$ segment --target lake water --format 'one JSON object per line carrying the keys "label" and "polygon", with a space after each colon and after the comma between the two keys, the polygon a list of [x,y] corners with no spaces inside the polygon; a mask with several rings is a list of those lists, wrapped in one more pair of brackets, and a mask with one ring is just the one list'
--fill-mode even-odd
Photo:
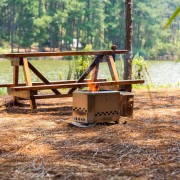
{"label": "lake water", "polygon": [[[152,82],[157,85],[165,85],[170,84],[168,83],[175,84],[180,83],[180,62],[168,61],[148,61],[148,70],[151,76]],[[57,81],[61,79],[66,79],[67,77],[69,66],[69,62],[71,62],[72,61],[62,60],[30,60],[31,63],[49,80],[53,81]],[[1,60],[0,63],[0,84],[3,83],[11,83],[12,81],[12,72],[13,70],[9,60]],[[110,75],[107,64],[105,63],[101,63],[100,68],[99,77],[101,78],[105,78],[110,79]],[[123,72],[119,69],[122,69],[122,62],[117,60],[116,64],[120,74]],[[20,82],[24,82],[23,73],[22,68],[20,68]],[[39,81],[39,80],[32,72],[32,80],[35,81]]]}

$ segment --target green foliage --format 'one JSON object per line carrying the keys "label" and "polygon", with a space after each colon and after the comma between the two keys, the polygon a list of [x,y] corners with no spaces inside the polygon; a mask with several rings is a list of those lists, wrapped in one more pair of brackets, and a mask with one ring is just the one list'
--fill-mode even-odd
{"label": "green foliage", "polygon": [[147,63],[142,56],[138,56],[140,55],[138,54],[137,53],[133,59],[133,64],[132,62],[133,66],[133,70],[132,68],[133,74],[133,79],[145,79],[147,76],[150,80],[151,79],[150,75],[148,71],[148,67]]}
{"label": "green foliage", "polygon": [[145,84],[135,84],[131,85],[133,86],[133,89],[143,90],[148,89],[154,89],[169,88],[179,88],[180,86],[180,82],[176,83],[175,84],[173,83],[163,84],[157,85],[153,83]]}
{"label": "green foliage", "polygon": [[71,62],[69,61],[68,71],[67,74],[67,78],[65,79],[70,80],[71,79],[73,70],[73,66]]}
{"label": "green foliage", "polygon": [[[124,18],[125,10],[125,5],[124,1],[110,0],[96,1],[98,0],[88,0],[84,1],[80,0],[39,0],[35,1],[25,0],[0,0],[0,10],[1,14],[0,19],[0,41],[7,42],[11,45],[11,49],[17,51],[21,48],[30,48],[38,45],[40,51],[46,50],[45,47],[50,47],[51,52],[56,49],[63,50],[77,50],[82,49],[87,44],[92,44],[94,49],[110,49],[112,44],[116,44],[119,49],[124,49],[125,22]],[[134,54],[138,53],[146,59],[158,59],[164,56],[168,56],[173,59],[176,56],[180,56],[180,43],[179,38],[180,34],[179,27],[179,23],[180,17],[176,15],[179,13],[179,0],[158,0],[142,0],[144,1],[134,0],[133,3],[133,22],[134,26],[133,33]],[[162,30],[162,28],[169,18],[173,13],[175,9],[177,9],[173,16],[174,20],[169,28]],[[79,47],[77,42],[74,46],[72,41],[76,39],[83,47]]]}
{"label": "green foliage", "polygon": [[0,88],[0,96],[7,94],[6,93],[6,92],[5,88]]}
{"label": "green foliage", "polygon": [[[74,64],[75,71],[74,73],[74,77],[75,79],[79,79],[83,73],[88,67],[92,58],[91,56],[74,56],[73,60]],[[85,48],[84,47],[84,51],[90,51],[92,50],[92,46],[91,44],[87,44]]]}
{"label": "green foliage", "polygon": [[59,79],[62,80],[63,78],[63,73],[61,72],[59,72]]}

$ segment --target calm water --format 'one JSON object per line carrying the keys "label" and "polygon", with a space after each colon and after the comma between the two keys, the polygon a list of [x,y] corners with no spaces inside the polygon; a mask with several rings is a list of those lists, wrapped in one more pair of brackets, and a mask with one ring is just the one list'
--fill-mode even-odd
{"label": "calm water", "polygon": [[148,69],[152,79],[152,82],[157,85],[161,84],[165,85],[170,83],[173,84],[180,83],[180,60],[179,62],[169,61],[148,61]]}
{"label": "calm water", "polygon": [[[151,76],[152,82],[157,85],[163,84],[164,85],[171,83],[171,84],[180,83],[180,62],[168,61],[148,61],[148,70]],[[30,61],[48,80],[55,81],[56,81],[60,79],[66,79],[68,73],[69,61],[63,60],[32,60]],[[13,70],[9,60],[1,60],[0,63],[0,84],[3,83],[11,83],[12,81],[12,70]],[[110,79],[110,75],[107,64],[105,63],[101,63],[100,68],[99,77],[101,78],[105,78]],[[122,73],[123,72],[119,69],[122,69],[122,62],[118,61],[117,62],[117,69],[118,67],[120,73]],[[20,82],[24,82],[22,68],[20,68]],[[35,76],[32,72],[32,80],[35,81],[41,81]]]}

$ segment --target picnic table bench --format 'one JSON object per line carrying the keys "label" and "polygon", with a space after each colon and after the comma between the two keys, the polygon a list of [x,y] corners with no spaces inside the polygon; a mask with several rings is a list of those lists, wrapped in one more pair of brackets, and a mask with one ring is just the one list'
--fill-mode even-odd
{"label": "picnic table bench", "polygon": [[[120,91],[122,85],[129,85],[133,84],[144,83],[144,80],[120,80],[117,71],[115,64],[115,54],[121,54],[126,53],[126,50],[120,50],[112,49],[114,50],[102,51],[91,51],[85,52],[81,51],[51,52],[24,53],[18,53],[0,54],[0,58],[10,58],[13,69],[13,83],[9,84],[0,84],[0,87],[7,87],[9,94],[13,96],[14,104],[18,104],[18,98],[29,100],[30,104],[31,110],[37,109],[36,99],[55,98],[67,97],[71,97],[73,92],[78,88],[86,87],[89,85],[95,85],[96,87],[101,86],[110,86],[114,85],[118,86]],[[90,65],[78,80],[49,81],[39,70],[32,65],[28,58],[37,57],[68,56],[78,56],[80,55],[93,55],[94,57]],[[112,79],[112,81],[106,81],[106,79],[97,79],[99,68],[99,63],[107,61]],[[25,83],[19,83],[19,70],[20,66],[23,67]],[[30,73],[30,69],[39,79],[43,82],[32,82]],[[40,94],[39,91],[41,90],[50,90],[53,92],[50,94]],[[69,88],[68,92],[62,94],[59,90],[63,88]],[[91,73],[90,80],[85,78]]]}

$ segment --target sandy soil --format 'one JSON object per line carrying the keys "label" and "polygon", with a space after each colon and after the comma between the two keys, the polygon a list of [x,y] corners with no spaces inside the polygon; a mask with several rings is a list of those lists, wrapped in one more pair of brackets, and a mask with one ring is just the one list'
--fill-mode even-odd
{"label": "sandy soil", "polygon": [[11,97],[8,96],[0,97],[0,179],[74,179],[99,179],[103,180],[122,179],[180,179],[180,89],[166,89],[154,91],[136,91],[134,111],[134,118],[121,118],[120,125],[98,125],[86,128],[81,128],[75,127],[66,122],[71,122],[71,106],[72,98],[61,99],[39,100],[37,112],[31,113],[27,101],[22,101],[19,107],[11,106]]}

